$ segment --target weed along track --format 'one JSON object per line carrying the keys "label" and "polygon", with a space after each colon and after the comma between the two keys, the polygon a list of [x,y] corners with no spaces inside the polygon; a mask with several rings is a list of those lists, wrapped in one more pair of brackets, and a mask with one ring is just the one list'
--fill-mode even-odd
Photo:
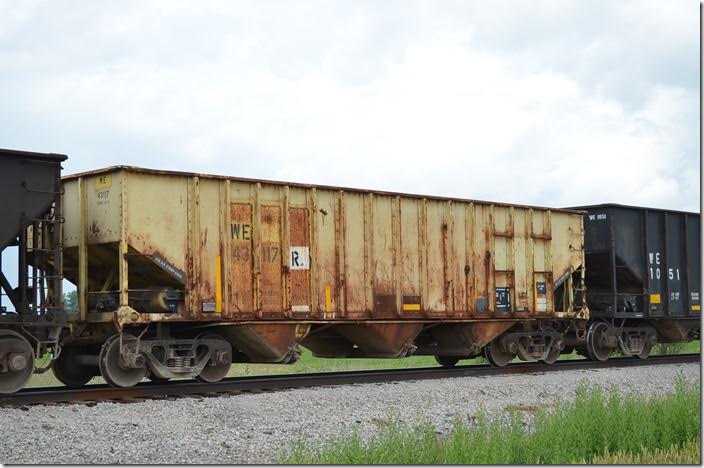
{"label": "weed along track", "polygon": [[701,361],[701,354],[686,354],[653,356],[646,360],[630,357],[615,358],[605,362],[585,360],[563,360],[551,365],[532,363],[517,363],[499,368],[488,365],[472,365],[447,368],[419,368],[384,370],[334,372],[229,378],[212,383],[187,380],[165,383],[145,382],[129,388],[118,388],[105,385],[91,385],[78,389],[62,387],[40,388],[31,388],[9,395],[0,395],[0,407],[18,407],[61,403],[74,404],[89,404],[102,401],[109,401],[129,403],[147,399],[159,399],[183,397],[206,397],[278,391],[296,388],[394,382],[461,377],[479,377],[552,372],[571,370],[693,363]]}

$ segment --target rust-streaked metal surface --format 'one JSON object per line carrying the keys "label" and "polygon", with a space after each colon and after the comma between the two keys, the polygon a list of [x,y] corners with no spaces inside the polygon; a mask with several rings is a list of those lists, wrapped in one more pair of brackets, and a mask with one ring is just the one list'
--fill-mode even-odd
{"label": "rust-streaked metal surface", "polygon": [[493,202],[484,200],[437,196],[411,193],[395,192],[347,187],[300,183],[265,179],[259,179],[222,175],[155,169],[124,165],[118,165],[63,176],[63,180],[70,180],[88,176],[96,176],[122,170],[152,174],[194,177],[236,181],[247,183],[258,183],[303,188],[313,188],[362,193],[373,193],[379,195],[401,196],[411,198],[423,198],[448,201],[449,200],[467,202],[486,203],[504,206],[539,209],[546,209],[563,212],[585,214],[581,210],[573,208],[555,208],[533,205],[510,204],[501,202]]}
{"label": "rust-streaked metal surface", "polygon": [[[470,320],[565,317],[586,317],[587,310],[577,307],[571,294],[555,308],[554,291],[559,282],[569,281],[584,263],[582,212],[515,205],[270,182],[121,167],[64,177],[66,277],[91,279],[80,284],[81,318],[90,321],[111,320],[111,314],[86,314],[90,295],[103,291],[118,291],[123,310],[120,320],[132,322],[168,320],[181,321],[304,320],[320,322],[354,320],[424,321],[441,319]],[[185,305],[176,313],[143,313],[138,317],[129,310],[128,297],[136,290],[167,286],[185,291]]]}

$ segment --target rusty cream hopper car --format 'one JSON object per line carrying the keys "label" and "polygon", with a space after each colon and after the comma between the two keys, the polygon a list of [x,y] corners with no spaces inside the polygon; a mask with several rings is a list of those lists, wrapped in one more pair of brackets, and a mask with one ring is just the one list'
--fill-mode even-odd
{"label": "rusty cream hopper car", "polygon": [[[522,359],[554,361],[588,314],[583,301],[583,228],[581,212],[462,200],[118,167],[64,177],[64,273],[78,287],[80,312],[69,317],[73,334],[65,346],[67,364],[55,366],[64,381],[75,386],[99,372],[114,385],[131,386],[146,375],[159,380],[181,375],[215,381],[225,375],[232,362],[292,362],[298,357],[300,344],[321,357],[401,357],[412,354],[435,355],[444,366],[485,351],[493,364],[504,365],[517,355]],[[85,365],[73,370],[76,361]]]}

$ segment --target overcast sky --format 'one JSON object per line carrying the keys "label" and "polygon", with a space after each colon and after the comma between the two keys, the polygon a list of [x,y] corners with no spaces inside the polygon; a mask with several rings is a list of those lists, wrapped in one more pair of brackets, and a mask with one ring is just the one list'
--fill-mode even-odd
{"label": "overcast sky", "polygon": [[118,164],[553,206],[613,202],[699,211],[699,5],[698,1],[417,1],[162,1],[0,1],[0,147],[69,154],[66,173]]}

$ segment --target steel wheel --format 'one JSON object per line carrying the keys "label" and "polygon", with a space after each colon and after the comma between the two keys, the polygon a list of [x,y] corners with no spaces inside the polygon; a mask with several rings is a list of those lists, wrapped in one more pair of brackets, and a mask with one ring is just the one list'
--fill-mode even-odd
{"label": "steel wheel", "polygon": [[[211,361],[206,365],[196,379],[202,382],[212,383],[222,380],[228,373],[232,364],[232,353],[230,352],[224,358],[224,362],[212,362],[216,360],[211,357]],[[195,339],[206,339],[219,340],[229,345],[221,336],[215,333],[205,333],[199,336]]]}
{"label": "steel wheel", "polygon": [[515,356],[513,353],[502,351],[498,337],[491,342],[485,346],[484,350],[486,358],[492,366],[497,367],[503,367],[510,363]]}
{"label": "steel wheel", "polygon": [[152,373],[150,372],[147,376],[147,377],[151,382],[158,383],[164,383],[170,380],[170,378],[166,378],[158,377]]}
{"label": "steel wheel", "polygon": [[0,362],[2,362],[2,367],[0,367],[0,394],[10,394],[19,391],[29,380],[33,374],[35,353],[28,340],[18,333],[10,330],[0,330]]}
{"label": "steel wheel", "polygon": [[[146,375],[148,370],[146,366],[139,368],[125,368],[121,362],[120,355],[120,340],[119,335],[114,335],[105,342],[102,347],[99,358],[99,365],[100,373],[107,383],[114,387],[132,387],[141,381]],[[131,335],[123,334],[123,343],[127,343],[131,341],[136,341],[136,338]]]}
{"label": "steel wheel", "polygon": [[52,365],[52,371],[55,377],[63,384],[71,388],[81,388],[100,372],[98,368],[94,366],[84,366],[77,363],[76,356],[89,354],[89,348],[84,346],[63,346],[59,355]]}
{"label": "steel wheel", "polygon": [[646,343],[644,346],[642,351],[638,355],[639,358],[643,359],[647,359],[649,356],[653,345],[651,344]]}
{"label": "steel wheel", "polygon": [[560,350],[554,347],[553,346],[548,353],[547,357],[540,361],[546,364],[552,365],[553,364],[557,361],[561,354]]}
{"label": "steel wheel", "polygon": [[440,356],[435,356],[435,361],[443,367],[448,368],[454,367],[459,361],[459,357],[452,356],[448,356],[438,355]]}
{"label": "steel wheel", "polygon": [[590,326],[587,335],[587,353],[592,360],[607,361],[614,350],[606,344],[605,340],[609,327],[605,322],[596,322]]}
{"label": "steel wheel", "polygon": [[585,358],[586,359],[590,359],[590,357],[587,350],[586,345],[584,346],[579,346],[575,348],[575,350],[577,353],[579,355]]}

